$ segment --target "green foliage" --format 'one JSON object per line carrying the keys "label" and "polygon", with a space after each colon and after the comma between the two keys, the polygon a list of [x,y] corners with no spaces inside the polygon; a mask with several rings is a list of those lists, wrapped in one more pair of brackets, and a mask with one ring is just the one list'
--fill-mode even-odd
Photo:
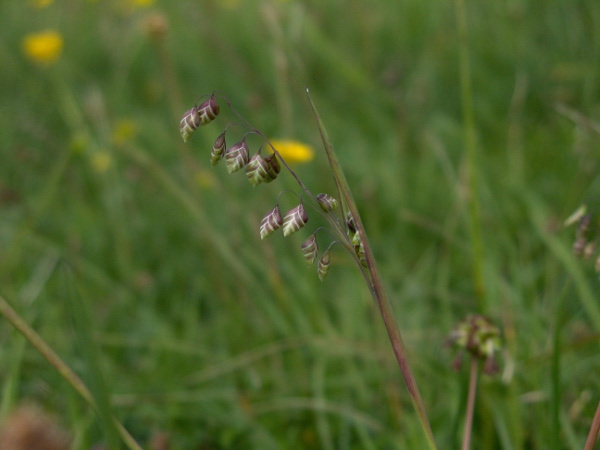
{"label": "green foliage", "polygon": [[[133,1],[56,1],[41,10],[29,2],[3,2],[0,8],[0,98],[0,293],[85,381],[96,366],[102,390],[109,389],[113,413],[144,446],[160,431],[170,435],[173,448],[264,448],[384,449],[424,448],[424,440],[374,305],[348,253],[333,245],[329,272],[323,283],[303,259],[300,244],[321,224],[314,213],[308,227],[285,239],[279,232],[261,241],[258,227],[264,214],[274,208],[279,191],[297,187],[284,171],[274,182],[251,188],[243,171],[229,175],[224,164],[210,166],[211,147],[232,115],[199,128],[184,146],[178,129],[180,116],[213,90],[222,90],[242,115],[269,137],[300,140],[318,149],[315,160],[294,168],[313,192],[336,193],[304,87],[309,87],[351,186],[400,325],[440,450],[460,446],[468,372],[451,370],[453,355],[443,344],[454,325],[469,313],[480,313],[475,296],[468,214],[468,195],[477,195],[480,205],[487,314],[503,331],[505,353],[500,358],[501,376],[481,379],[475,412],[473,448],[542,449],[559,439],[561,448],[582,448],[600,393],[598,278],[590,265],[571,256],[574,231],[562,229],[562,222],[579,206],[598,174],[600,79],[600,4],[597,0],[465,2],[479,181],[476,192],[467,192],[455,12],[451,1],[307,1],[159,1],[142,8]],[[83,449],[104,440],[101,421],[48,364],[0,318],[0,381],[3,415],[20,402],[32,400],[57,413]],[[50,27],[64,37],[63,53],[52,65],[40,66],[21,53],[24,36]],[[81,308],[76,309],[60,278],[60,260],[71,266]],[[281,196],[282,213],[298,205],[297,196]],[[102,358],[93,365],[85,348]],[[260,144],[248,137],[251,155]]]}

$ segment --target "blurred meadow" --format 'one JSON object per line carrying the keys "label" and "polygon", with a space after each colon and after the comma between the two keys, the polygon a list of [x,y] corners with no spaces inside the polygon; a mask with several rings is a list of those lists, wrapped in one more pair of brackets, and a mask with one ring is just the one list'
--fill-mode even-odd
{"label": "blurred meadow", "polygon": [[[258,230],[262,216],[273,207],[281,190],[299,190],[289,175],[253,189],[243,173],[228,175],[223,164],[211,168],[209,157],[213,141],[235,117],[221,101],[221,115],[182,143],[178,119],[202,96],[220,89],[247,121],[270,137],[304,143],[315,152],[292,166],[313,192],[334,192],[334,184],[305,91],[309,87],[351,185],[401,329],[439,448],[460,448],[468,384],[468,365],[453,370],[454,353],[445,344],[454,326],[468,314],[486,314],[502,331],[503,347],[497,376],[481,375],[475,409],[472,449],[582,449],[600,396],[600,279],[594,269],[595,253],[587,262],[572,255],[575,230],[563,227],[564,220],[586,200],[593,209],[598,187],[600,136],[600,3],[596,0],[383,0],[378,2],[315,0],[95,0],[4,1],[0,3],[0,294],[90,388],[102,411],[98,415],[33,347],[0,315],[0,416],[6,420],[19,405],[34,403],[49,413],[71,435],[74,449],[121,448],[107,411],[111,411],[144,449],[422,449],[425,442],[376,307],[351,257],[335,246],[330,273],[323,283],[303,259],[299,244],[320,224],[317,216],[295,235],[284,239],[280,232],[261,242]],[[283,194],[280,202],[292,208],[295,195]],[[459,26],[464,13],[466,37],[461,46]],[[472,121],[462,119],[472,106]]]}

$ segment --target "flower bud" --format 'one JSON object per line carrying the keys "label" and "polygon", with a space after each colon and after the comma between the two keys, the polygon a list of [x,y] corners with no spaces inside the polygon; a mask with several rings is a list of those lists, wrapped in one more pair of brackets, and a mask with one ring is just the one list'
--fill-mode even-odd
{"label": "flower bud", "polygon": [[485,374],[492,374],[498,371],[498,367],[497,362],[495,357],[501,346],[500,330],[486,317],[479,315],[469,315],[456,326],[449,337],[449,342],[459,351],[466,351],[474,358],[485,361],[484,370]]}
{"label": "flower bud", "polygon": [[333,211],[338,205],[338,201],[333,197],[329,195],[324,193],[319,193],[316,197],[318,203],[322,210],[327,213]]}
{"label": "flower bud", "polygon": [[316,238],[315,234],[313,234],[302,243],[301,247],[303,255],[308,265],[312,265],[317,257],[318,251],[318,247]]}
{"label": "flower bud", "polygon": [[225,132],[224,132],[218,136],[213,145],[211,153],[211,165],[214,166],[220,161],[226,148]]}
{"label": "flower bud", "polygon": [[304,227],[308,220],[308,216],[306,213],[302,203],[301,202],[298,206],[290,210],[284,215],[283,220],[283,233],[285,237],[286,237],[294,233],[300,229]]}
{"label": "flower bud", "polygon": [[225,152],[226,165],[227,169],[230,174],[235,172],[239,170],[244,167],[247,163],[249,159],[249,150],[245,141],[245,138],[243,140],[235,144],[231,147],[226,149]]}
{"label": "flower bud", "polygon": [[276,207],[264,216],[261,222],[260,227],[260,232],[261,240],[267,237],[280,227],[282,226],[283,220],[278,205]]}
{"label": "flower bud", "polygon": [[246,166],[246,174],[248,178],[251,185],[255,187],[269,179],[269,176],[267,170],[268,163],[257,152],[250,160]]}

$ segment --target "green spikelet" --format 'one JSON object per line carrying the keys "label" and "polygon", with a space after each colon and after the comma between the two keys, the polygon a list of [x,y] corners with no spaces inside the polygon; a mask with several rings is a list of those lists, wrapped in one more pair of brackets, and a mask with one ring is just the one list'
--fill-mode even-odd
{"label": "green spikelet", "polygon": [[267,169],[268,177],[264,182],[268,183],[276,179],[281,170],[281,167],[276,155],[275,154],[271,154],[264,158],[267,163]]}
{"label": "green spikelet", "polygon": [[327,213],[333,211],[338,205],[338,201],[333,197],[329,195],[324,193],[319,193],[316,197],[318,203],[322,210]]}
{"label": "green spikelet", "polygon": [[330,265],[330,249],[327,249],[320,259],[319,259],[317,267],[317,271],[320,281],[321,279],[322,282],[328,273]]}
{"label": "green spikelet", "polygon": [[303,255],[308,265],[312,265],[316,259],[318,252],[318,247],[316,238],[315,234],[313,234],[302,243],[301,247]]}
{"label": "green spikelet", "polygon": [[268,171],[267,170],[268,164],[259,154],[255,154],[250,160],[246,166],[246,174],[251,185],[255,187],[269,179]]}
{"label": "green spikelet", "polygon": [[235,144],[231,147],[225,150],[225,157],[227,169],[230,174],[235,172],[241,169],[248,163],[249,157],[249,150],[245,141],[245,138],[243,140]]}

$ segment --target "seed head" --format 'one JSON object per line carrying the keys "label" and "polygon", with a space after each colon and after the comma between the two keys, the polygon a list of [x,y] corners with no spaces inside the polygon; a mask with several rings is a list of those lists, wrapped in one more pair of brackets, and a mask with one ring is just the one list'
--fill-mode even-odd
{"label": "seed head", "polygon": [[[469,315],[456,326],[449,337],[449,343],[460,352],[465,350],[472,355],[472,357],[485,361],[484,371],[488,374],[493,374],[498,370],[497,363],[495,359],[495,355],[501,347],[500,330],[487,318],[481,315]],[[458,366],[460,360],[460,356],[455,360],[455,365]]]}

